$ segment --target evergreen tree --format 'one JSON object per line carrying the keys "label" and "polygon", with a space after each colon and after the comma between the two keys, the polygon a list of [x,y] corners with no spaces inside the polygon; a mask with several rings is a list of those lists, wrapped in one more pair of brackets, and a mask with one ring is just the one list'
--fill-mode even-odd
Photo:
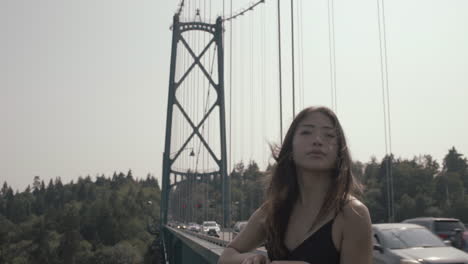
{"label": "evergreen tree", "polygon": [[0,191],[0,195],[1,197],[5,197],[7,192],[8,192],[9,187],[8,186],[7,182],[5,181],[1,190]]}
{"label": "evergreen tree", "polygon": [[458,153],[454,146],[452,148],[444,158],[443,163],[444,167],[443,168],[444,173],[454,173],[458,174],[463,182],[465,190],[466,189],[468,189],[468,162],[466,158],[464,158],[462,154]]}
{"label": "evergreen tree", "polygon": [[449,172],[455,172],[460,174],[461,175],[465,174],[468,166],[467,164],[467,160],[465,157],[464,159],[462,154],[458,153],[454,146],[452,147],[444,158],[444,162],[443,163],[444,167],[444,171]]}
{"label": "evergreen tree", "polygon": [[41,183],[40,178],[39,176],[35,176],[33,180],[33,193],[36,194],[40,191],[41,187]]}
{"label": "evergreen tree", "polygon": [[127,180],[132,181],[134,180],[133,177],[131,169],[129,169],[129,170],[126,177]]}
{"label": "evergreen tree", "polygon": [[37,233],[34,239],[34,244],[38,246],[31,252],[31,255],[35,261],[35,263],[44,264],[57,263],[57,257],[50,245],[48,232],[46,229],[45,221],[41,218],[35,226],[36,231],[37,229]]}
{"label": "evergreen tree", "polygon": [[65,210],[65,214],[61,224],[64,229],[64,233],[59,248],[59,256],[64,263],[68,263],[73,264],[76,262],[76,257],[78,250],[79,244],[81,237],[79,230],[80,225],[77,205],[74,203],[70,203],[72,204],[67,205]]}

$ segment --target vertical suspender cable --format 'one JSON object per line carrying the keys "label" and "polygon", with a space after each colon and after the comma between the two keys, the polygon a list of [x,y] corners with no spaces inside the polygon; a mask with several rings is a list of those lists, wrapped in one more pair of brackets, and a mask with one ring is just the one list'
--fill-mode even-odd
{"label": "vertical suspender cable", "polygon": [[[240,90],[240,95],[237,99],[246,97],[245,88],[246,90],[245,78],[244,74],[245,76],[246,67],[243,67],[239,66],[239,69],[240,75],[238,79],[242,82],[239,86]],[[242,33],[245,28],[245,24],[243,19],[241,22],[242,27],[239,31],[240,33],[238,38],[239,40],[240,50],[241,52],[245,50],[245,44],[242,38]],[[245,129],[246,125],[240,125],[239,127],[240,129],[241,138],[243,141],[246,137]],[[240,106],[240,123],[245,120],[245,107]],[[245,154],[243,149],[239,147],[239,152],[241,160],[243,158]]]}
{"label": "vertical suspender cable", "polygon": [[[179,193],[180,191],[180,187],[178,183],[178,174],[174,174],[174,180],[173,199],[175,203],[174,207],[177,217],[177,221],[180,221],[180,197]],[[179,121],[181,127],[179,135],[181,144],[184,141],[185,135],[185,121],[179,113],[178,117]],[[186,96],[186,91],[187,91],[186,87],[188,83],[188,77],[181,84],[178,89],[182,89],[182,93],[178,93],[182,96],[176,99],[180,101],[185,101]],[[180,162],[176,163],[182,168],[178,168],[178,170],[182,171],[184,164],[184,157],[179,155],[178,160]],[[184,71],[188,60],[186,51],[183,54],[184,63],[183,67]],[[186,40],[188,41],[191,39],[187,36]],[[178,145],[179,149],[183,144]],[[184,51],[185,51],[185,47],[182,46]],[[181,112],[179,108],[178,112]]]}
{"label": "vertical suspender cable", "polygon": [[[199,113],[198,108],[200,107],[197,103],[198,96],[202,91],[200,83],[200,77],[201,77],[206,80],[206,76],[201,76],[201,70],[197,75],[197,80],[196,85],[193,89],[193,93],[192,97],[194,102],[193,108],[194,114],[194,122],[193,122],[195,126],[198,126],[198,123],[201,118],[199,118]],[[203,44],[200,44],[201,39],[200,36],[200,32],[202,31],[196,31],[196,49],[195,53],[198,57],[199,55],[201,50],[203,50]],[[197,159],[193,159],[193,157],[190,159],[191,163],[191,170],[195,169]],[[196,141],[194,140],[193,139],[192,150],[194,153],[195,151]],[[198,139],[197,141],[201,143],[201,139],[197,136],[196,139]],[[201,21],[201,15],[199,14],[198,16]],[[198,7],[197,11],[199,9],[199,5]],[[202,64],[203,66],[206,64]],[[199,149],[201,148],[200,146]]]}
{"label": "vertical suspender cable", "polygon": [[336,86],[336,77],[335,44],[334,21],[334,0],[329,0],[328,3],[328,16],[329,38],[329,49],[330,71],[331,94],[332,109],[336,112],[337,112],[337,95]]}
{"label": "vertical suspender cable", "polygon": [[[266,118],[265,114],[266,110],[265,111],[266,104],[265,95],[266,77],[265,72],[266,74],[265,66],[267,65],[266,62],[266,57],[265,40],[266,36],[265,15],[265,8],[262,8],[261,13],[262,17],[261,20],[261,44],[260,42],[261,48],[261,53],[262,63],[263,67],[261,67],[261,83],[262,113],[261,117],[262,121],[262,134],[263,138],[266,138]],[[261,154],[264,161],[266,160],[266,148],[262,147],[263,150]]]}
{"label": "vertical suspender cable", "polygon": [[385,152],[385,157],[384,157],[386,174],[387,194],[387,210],[388,222],[392,222],[391,208],[390,193],[390,188],[389,171],[388,160],[385,160],[387,158],[388,152],[387,121],[385,93],[384,66],[384,62],[382,42],[381,18],[380,0],[377,0],[378,25],[379,31],[379,43],[381,74],[382,101],[384,118],[384,130]]}
{"label": "vertical suspender cable", "polygon": [[331,21],[332,25],[331,30],[332,28],[333,47],[332,45],[333,51],[333,74],[334,92],[335,110],[336,114],[338,111],[337,92],[337,80],[336,76],[337,72],[336,67],[336,51],[335,46],[336,48],[335,33],[335,23],[334,25],[335,19],[334,15],[335,13],[334,4],[334,0],[331,0],[331,11],[332,17]]}
{"label": "vertical suspender cable", "polygon": [[292,107],[293,119],[295,116],[295,70],[295,66],[294,37],[294,0],[291,0],[291,38],[292,66]]}
{"label": "vertical suspender cable", "polygon": [[[382,18],[383,18],[382,22],[383,26],[384,52],[385,64],[385,68],[387,99],[387,112],[388,120],[387,118],[388,124],[388,133],[389,151],[390,155],[392,155],[392,145],[391,120],[390,101],[390,97],[388,81],[388,76],[387,43],[386,36],[385,11],[384,0],[382,0]],[[394,195],[392,166],[389,167],[391,185],[392,215],[393,219],[392,219],[394,222],[395,218]],[[391,161],[392,163],[393,156],[391,156]]]}
{"label": "vertical suspender cable", "polygon": [[[203,196],[202,203],[203,204],[202,208],[202,217],[205,221],[207,218],[206,211],[208,206],[207,199],[207,187],[206,183],[203,182],[207,182],[206,175],[203,176],[201,176],[202,195]],[[208,159],[207,151],[206,150],[203,154],[203,158],[202,162],[204,167],[204,171],[205,171],[207,167]],[[208,16],[208,20],[206,15],[207,13],[207,7],[206,0],[204,0],[204,19],[205,21],[209,21],[209,17]],[[208,87],[209,90],[211,87],[210,82],[205,78],[206,82],[203,87]],[[205,33],[204,38],[205,44],[206,42],[206,35]],[[207,53],[209,57],[210,55],[209,50]],[[206,99],[205,104],[207,103],[208,99]],[[206,61],[206,56],[205,58],[205,63]],[[210,61],[210,59],[207,60]],[[205,133],[202,134],[205,135]]]}
{"label": "vertical suspender cable", "polygon": [[303,56],[301,47],[302,39],[301,19],[301,15],[300,11],[302,7],[301,5],[301,1],[297,0],[297,4],[295,12],[295,16],[297,28],[297,43],[298,41],[297,48],[298,61],[297,65],[298,71],[297,69],[298,82],[297,80],[298,86],[298,91],[297,108],[301,109],[302,107],[303,92],[302,89],[302,56]]}
{"label": "vertical suspender cable", "polygon": [[[229,150],[228,167],[228,171],[232,171],[232,62],[233,40],[232,42],[233,35],[233,31],[232,20],[229,21],[230,25],[230,39],[229,60],[230,65],[229,70],[229,121]],[[230,16],[232,16],[233,5],[232,4],[232,0],[230,0]]]}
{"label": "vertical suspender cable", "polygon": [[[183,150],[183,156],[186,160],[185,171],[186,175],[180,178],[183,180],[182,182],[181,190],[183,190],[182,195],[183,205],[182,203],[183,217],[184,222],[187,222],[187,214],[188,206],[187,208],[188,184],[187,186],[188,180],[188,174],[190,170],[192,161],[188,155],[187,154],[187,150]],[[198,73],[196,76],[192,76],[190,84],[190,88],[188,91],[188,96],[186,99],[188,103],[186,106],[188,106],[187,112],[190,119],[194,119],[195,115],[194,109],[193,92],[196,87],[197,80],[199,77]],[[195,36],[192,35],[190,47],[194,47],[193,48],[196,53],[197,51],[196,43],[197,45],[197,39],[195,33],[191,33]],[[193,143],[186,146],[194,147]],[[184,141],[188,139],[188,134],[187,134]],[[186,132],[190,133],[191,129]],[[188,126],[188,121],[186,121],[186,122]]]}
{"label": "vertical suspender cable", "polygon": [[254,44],[253,46],[254,38],[254,25],[253,15],[251,15],[250,18],[251,22],[251,26],[249,27],[250,33],[250,87],[250,114],[247,115],[251,122],[250,123],[250,137],[249,135],[250,143],[250,161],[254,160],[253,159],[254,137],[253,139],[254,131],[254,113],[255,115],[254,107],[254,103],[253,99],[254,95],[253,93],[254,89],[253,81],[254,75],[254,68],[253,64],[254,50]]}
{"label": "vertical suspender cable", "polygon": [[[232,38],[233,34],[232,30],[232,20],[230,20],[230,35],[229,58],[229,64],[230,62],[229,71],[229,146],[228,165],[228,174],[232,173],[231,172],[232,166],[231,162],[232,160],[232,150],[231,152],[232,144],[232,48],[232,42],[233,44]],[[229,201],[231,202],[231,206],[230,207],[232,211],[232,181],[231,177],[229,177],[230,181],[229,188],[230,188],[229,195]],[[232,16],[232,0],[230,0],[230,16]],[[230,213],[229,216],[229,221],[231,224],[232,220],[232,213]],[[230,234],[229,240],[232,240],[232,232],[228,233]]]}
{"label": "vertical suspender cable", "polygon": [[391,164],[392,160],[390,120],[389,92],[388,87],[387,53],[386,48],[385,14],[384,6],[382,1],[382,5],[380,5],[380,0],[377,0],[379,35],[380,52],[381,64],[381,76],[382,94],[384,118],[384,130],[385,141],[386,163],[387,195],[387,203],[388,221],[390,222],[394,221],[394,207],[393,184],[392,168]]}
{"label": "vertical suspender cable", "polygon": [[[210,202],[209,201],[209,189],[210,185],[208,184],[209,182],[209,178],[207,177],[206,191],[205,196],[206,194],[206,201],[205,220],[206,220],[208,216],[207,213],[208,215],[209,206],[208,208]],[[209,5],[208,20],[212,19],[211,18],[211,0],[209,1]],[[212,83],[208,82],[208,89],[210,90],[212,89],[211,84]],[[209,138],[209,126],[207,126],[207,138]],[[207,168],[209,163],[208,161],[209,159],[207,154],[206,166]],[[211,53],[207,53],[209,54],[208,60],[211,61]],[[208,97],[207,99],[207,103],[209,101]]]}
{"label": "vertical suspender cable", "polygon": [[304,86],[304,64],[303,39],[303,11],[302,7],[303,1],[299,0],[298,16],[299,24],[299,37],[300,35],[299,45],[300,57],[299,55],[300,65],[300,74],[301,94],[301,108],[304,108],[305,89]]}
{"label": "vertical suspender cable", "polygon": [[[183,206],[184,212],[184,221],[187,222],[187,214],[189,210],[188,206],[189,186],[189,173],[192,173],[193,169],[193,158],[188,155],[189,147],[184,154],[188,160],[188,164],[184,184],[184,208]],[[199,72],[193,79],[192,86],[190,90],[189,99],[190,101],[189,116],[192,122],[196,124],[197,117],[196,104],[196,95],[200,78]],[[195,30],[194,35],[193,49],[196,56],[198,56],[199,44],[199,35]],[[197,138],[193,137],[191,142],[188,146],[192,147],[191,151],[194,151],[195,143]],[[196,13],[195,18],[196,19],[198,13]],[[197,10],[197,6],[195,6],[195,10]],[[193,129],[192,127],[191,133]]]}
{"label": "vertical suspender cable", "polygon": [[279,103],[280,111],[279,109],[280,115],[280,143],[282,144],[283,137],[283,133],[282,120],[283,120],[282,115],[282,74],[281,53],[281,13],[280,0],[277,1],[278,7],[277,6],[278,33],[278,49],[279,69]]}
{"label": "vertical suspender cable", "polygon": [[[212,1],[210,0],[209,3],[209,16],[210,20],[211,18],[212,12],[211,14],[212,8]],[[211,199],[213,199],[216,206],[217,202],[214,196],[214,192],[212,191],[211,194],[211,196],[212,194]],[[210,123],[207,124],[208,128],[208,134],[207,136],[209,139],[210,135],[210,131],[211,133],[210,127]],[[216,52],[216,48],[213,53],[213,61],[215,60]],[[214,189],[213,182],[211,182],[212,189],[211,190],[217,190],[215,189]],[[217,211],[216,213],[217,207],[215,207],[215,211],[214,213],[216,217],[217,213]],[[219,79],[219,76],[218,77]]]}
{"label": "vertical suspender cable", "polygon": [[[178,175],[179,180],[177,184],[178,188],[179,212],[179,217],[180,221],[184,221],[183,217],[184,215],[183,207],[184,203],[183,201],[184,191],[183,184],[184,176]],[[184,111],[190,111],[190,93],[193,87],[193,81],[194,77],[193,75],[189,75],[186,81],[186,88],[184,91],[184,106],[188,108]],[[186,143],[185,142],[188,137],[189,129],[188,122],[185,118],[181,117],[183,119],[184,129],[182,142]],[[187,156],[182,154],[182,163],[181,167],[182,171],[187,170],[189,160]],[[193,45],[193,35],[190,31],[187,35],[187,41],[191,47]],[[188,62],[193,60],[187,50]]]}

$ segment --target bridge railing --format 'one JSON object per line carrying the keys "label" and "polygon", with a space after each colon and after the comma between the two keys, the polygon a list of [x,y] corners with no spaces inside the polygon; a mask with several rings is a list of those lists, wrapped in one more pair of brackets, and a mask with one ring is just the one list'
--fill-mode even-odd
{"label": "bridge railing", "polygon": [[[198,261],[193,261],[190,263],[203,263],[216,264],[223,251],[230,241],[228,241],[218,238],[202,234],[187,230],[174,228],[172,227],[166,226],[166,230],[179,240],[186,246],[196,253],[197,257],[202,257],[200,258],[204,260],[202,262]],[[266,251],[262,248],[254,251],[255,253],[266,255]],[[175,253],[174,251],[171,252]]]}

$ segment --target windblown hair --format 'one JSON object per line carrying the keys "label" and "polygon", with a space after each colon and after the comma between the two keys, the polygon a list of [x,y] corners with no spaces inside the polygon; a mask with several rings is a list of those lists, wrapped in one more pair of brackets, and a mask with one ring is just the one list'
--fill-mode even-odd
{"label": "windblown hair", "polygon": [[292,155],[293,147],[293,138],[300,122],[309,114],[315,112],[319,112],[324,114],[329,117],[335,127],[338,141],[338,153],[330,187],[326,194],[324,201],[315,220],[312,224],[313,227],[332,212],[337,213],[341,211],[350,195],[359,195],[362,191],[362,187],[355,179],[351,170],[351,165],[352,161],[347,146],[343,130],[336,115],[328,108],[324,107],[310,107],[303,110],[296,116],[288,130],[283,142],[281,146],[276,150],[272,148],[273,156],[276,162],[271,174],[271,178],[266,191],[266,200],[264,204],[264,208],[266,212],[266,225],[267,237],[266,246],[270,257],[274,260],[285,259],[288,254],[288,250],[284,243],[286,230],[293,207],[299,196],[299,189],[296,168]]}

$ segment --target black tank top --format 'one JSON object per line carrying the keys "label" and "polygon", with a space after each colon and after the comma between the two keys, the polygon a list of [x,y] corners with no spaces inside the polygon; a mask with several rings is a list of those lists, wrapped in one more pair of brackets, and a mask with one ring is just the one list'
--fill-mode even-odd
{"label": "black tank top", "polygon": [[336,248],[333,242],[332,237],[332,227],[334,220],[334,218],[328,222],[306,239],[294,249],[290,251],[287,260],[294,261],[304,261],[311,264],[339,264],[340,260],[340,253]]}

